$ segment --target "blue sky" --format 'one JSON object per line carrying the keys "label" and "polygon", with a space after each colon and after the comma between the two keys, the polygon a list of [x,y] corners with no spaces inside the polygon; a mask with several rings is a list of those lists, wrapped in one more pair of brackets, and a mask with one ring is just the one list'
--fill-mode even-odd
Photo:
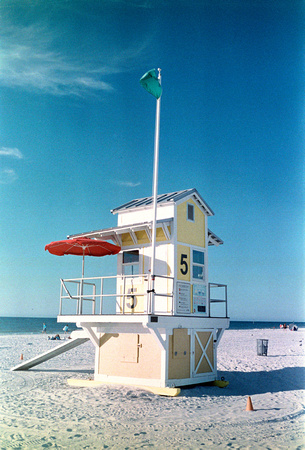
{"label": "blue sky", "polygon": [[[223,246],[210,249],[209,281],[228,284],[229,310],[232,319],[291,321],[305,320],[304,295],[304,76],[305,9],[303,1],[291,0],[172,1],[126,0],[1,0],[0,12],[0,316],[57,316],[59,300],[59,278],[81,276],[81,259],[72,256],[56,257],[44,251],[44,246],[54,240],[64,239],[70,234],[115,226],[117,217],[111,215],[110,210],[132,199],[151,195],[155,109],[155,99],[141,88],[138,80],[149,69],[161,67],[163,92],[161,106],[159,194],[195,187],[216,214],[209,221],[209,227],[225,241]],[[108,275],[110,267],[115,267],[114,258],[86,258],[86,275]]]}

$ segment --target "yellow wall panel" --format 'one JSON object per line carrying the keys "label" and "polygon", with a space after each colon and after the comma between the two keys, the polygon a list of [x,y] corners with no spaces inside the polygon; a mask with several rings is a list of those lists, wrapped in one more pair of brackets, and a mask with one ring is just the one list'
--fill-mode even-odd
{"label": "yellow wall panel", "polygon": [[[205,215],[193,200],[189,200],[177,206],[177,241],[191,245],[202,247],[205,247]],[[194,205],[194,222],[187,220],[187,204],[189,203]]]}
{"label": "yellow wall panel", "polygon": [[146,244],[150,242],[146,232],[145,230],[139,230],[141,231],[136,231],[135,234],[137,238],[139,244]]}
{"label": "yellow wall panel", "polygon": [[190,258],[190,247],[178,244],[177,247],[177,279],[179,280],[186,281],[190,281],[190,273],[191,269]]}
{"label": "yellow wall panel", "polygon": [[159,242],[165,241],[166,239],[165,235],[162,228],[157,228],[156,233],[156,241]]}
{"label": "yellow wall panel", "polygon": [[[168,379],[177,379],[190,378],[190,337],[187,329],[179,329],[175,336],[176,329],[173,331],[174,335],[169,337],[168,367]],[[174,347],[180,354],[183,350],[183,354],[179,357],[175,356]],[[184,355],[185,351],[187,355]]]}
{"label": "yellow wall panel", "polygon": [[[142,245],[143,244],[148,244],[150,241],[145,230],[140,230],[135,232],[136,238],[137,238],[138,244]],[[121,235],[122,245],[123,247],[130,246],[136,246],[133,241],[130,235],[130,233],[124,233],[122,234]],[[156,241],[158,242],[162,242],[167,240],[167,239],[162,228],[158,227],[156,231]]]}
{"label": "yellow wall panel", "polygon": [[189,350],[188,346],[187,329],[181,329],[174,329],[173,332],[173,347],[172,351],[173,355],[172,355],[174,359],[182,359],[180,358],[187,359],[188,357]]}
{"label": "yellow wall panel", "polygon": [[122,245],[123,247],[126,246],[134,245],[131,237],[129,233],[124,233],[121,235]]}

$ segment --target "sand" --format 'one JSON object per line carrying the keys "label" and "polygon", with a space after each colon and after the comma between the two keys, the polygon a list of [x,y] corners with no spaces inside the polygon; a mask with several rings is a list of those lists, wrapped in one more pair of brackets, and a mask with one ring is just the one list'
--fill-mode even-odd
{"label": "sand", "polygon": [[[91,388],[68,387],[67,378],[89,379],[93,377],[94,347],[89,342],[28,371],[10,372],[11,368],[20,363],[20,356],[22,352],[25,360],[59,344],[55,341],[48,341],[46,335],[0,335],[0,449],[43,449],[47,448],[70,449],[138,449],[142,448],[169,449],[231,448],[236,449],[305,449],[304,420],[305,330],[294,331],[275,329],[271,330],[229,330],[225,332],[218,350],[219,378],[223,377],[231,383],[224,389],[204,385],[183,389],[177,398],[160,397],[136,388],[108,385]],[[257,356],[256,339],[269,339],[268,356]],[[252,400],[254,411],[245,411],[248,395]]]}

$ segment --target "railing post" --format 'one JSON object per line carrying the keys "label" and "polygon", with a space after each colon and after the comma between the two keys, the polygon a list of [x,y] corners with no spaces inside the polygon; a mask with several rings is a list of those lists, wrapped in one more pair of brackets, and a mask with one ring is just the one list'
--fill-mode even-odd
{"label": "railing post", "polygon": [[154,314],[155,312],[155,275],[152,275],[152,280],[151,297],[151,314]]}
{"label": "railing post", "polygon": [[174,307],[175,291],[175,286],[174,279],[172,279],[172,291],[171,306],[171,315],[174,315]]}
{"label": "railing post", "polygon": [[143,282],[144,286],[143,297],[143,304],[145,305],[144,308],[144,313],[148,314],[148,292],[147,294],[148,288],[148,278],[145,277],[145,275],[143,275]]}
{"label": "railing post", "polygon": [[227,285],[225,285],[226,300],[226,319],[228,316],[228,304],[227,289]]}
{"label": "railing post", "polygon": [[152,276],[153,275],[149,274],[148,279],[147,302],[148,300],[148,314],[151,314],[152,312]]}
{"label": "railing post", "polygon": [[125,313],[125,297],[126,281],[126,277],[124,274],[123,290],[123,295],[122,300],[123,298],[122,312],[124,316]]}
{"label": "railing post", "polygon": [[82,315],[83,303],[83,277],[80,282],[80,313],[79,311],[80,315]]}
{"label": "railing post", "polygon": [[96,286],[94,283],[93,288],[93,301],[92,310],[92,314],[95,314],[96,297]]}
{"label": "railing post", "polygon": [[77,284],[77,309],[76,314],[79,315],[80,303],[80,285],[78,281]]}
{"label": "railing post", "polygon": [[103,278],[101,278],[101,282],[100,293],[101,293],[100,298],[100,315],[102,315],[103,303]]}
{"label": "railing post", "polygon": [[60,302],[59,311],[59,315],[63,314],[62,313],[62,299],[63,285],[63,281],[61,278],[61,282],[60,295]]}

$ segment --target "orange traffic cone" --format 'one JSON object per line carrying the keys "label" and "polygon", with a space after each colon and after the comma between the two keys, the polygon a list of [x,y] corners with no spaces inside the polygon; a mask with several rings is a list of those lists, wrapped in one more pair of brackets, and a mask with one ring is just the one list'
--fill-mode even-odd
{"label": "orange traffic cone", "polygon": [[253,404],[252,406],[252,401],[250,396],[248,396],[246,408],[246,411],[254,411]]}
{"label": "orange traffic cone", "polygon": [[23,360],[23,354],[21,352],[20,360]]}

